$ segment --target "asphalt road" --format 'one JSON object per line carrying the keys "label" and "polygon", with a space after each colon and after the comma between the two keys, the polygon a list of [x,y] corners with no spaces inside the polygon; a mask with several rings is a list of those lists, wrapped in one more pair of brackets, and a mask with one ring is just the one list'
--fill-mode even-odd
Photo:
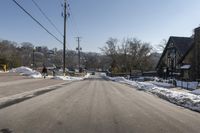
{"label": "asphalt road", "polygon": [[29,91],[35,90],[40,88],[47,87],[49,86],[58,84],[68,82],[66,81],[59,80],[47,79],[36,79],[28,78],[24,76],[21,76],[15,73],[0,73],[0,98],[1,98],[13,95],[18,94]]}
{"label": "asphalt road", "polygon": [[90,79],[70,84],[64,87],[25,101],[0,110],[0,131],[7,133],[11,132],[16,133],[200,133],[200,114],[177,106],[152,95],[121,84],[96,78],[97,79]]}

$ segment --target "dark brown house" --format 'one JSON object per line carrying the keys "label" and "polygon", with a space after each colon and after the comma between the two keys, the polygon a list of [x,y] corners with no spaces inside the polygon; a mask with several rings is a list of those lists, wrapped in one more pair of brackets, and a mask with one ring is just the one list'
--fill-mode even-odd
{"label": "dark brown house", "polygon": [[177,37],[171,36],[168,41],[166,46],[158,63],[156,67],[158,75],[161,77],[166,78],[175,78],[180,79],[193,81],[198,80],[200,79],[200,27],[198,28],[197,28],[193,31],[195,32],[193,37]]}

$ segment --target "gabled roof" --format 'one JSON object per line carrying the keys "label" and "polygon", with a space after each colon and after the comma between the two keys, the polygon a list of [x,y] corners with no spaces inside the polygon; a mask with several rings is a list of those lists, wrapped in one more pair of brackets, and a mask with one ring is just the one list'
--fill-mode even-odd
{"label": "gabled roof", "polygon": [[174,45],[182,56],[186,54],[187,52],[191,47],[193,43],[193,38],[189,37],[175,37],[173,36],[169,38],[172,40],[172,41]]}
{"label": "gabled roof", "polygon": [[193,38],[189,37],[181,37],[171,36],[169,39],[165,48],[157,65],[156,68],[158,67],[161,62],[162,59],[166,53],[168,47],[170,43],[173,43],[174,47],[175,46],[181,57],[185,55],[191,48],[193,44],[193,40],[194,42]]}
{"label": "gabled roof", "polygon": [[178,63],[181,63],[190,52],[195,45],[195,43],[193,42],[191,47],[189,49],[181,58]]}

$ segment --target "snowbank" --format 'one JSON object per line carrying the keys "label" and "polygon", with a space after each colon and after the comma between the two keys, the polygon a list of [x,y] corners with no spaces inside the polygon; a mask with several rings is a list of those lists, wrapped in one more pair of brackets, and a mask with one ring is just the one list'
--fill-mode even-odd
{"label": "snowbank", "polygon": [[0,73],[4,73],[5,72],[0,70]]}
{"label": "snowbank", "polygon": [[191,92],[193,94],[200,95],[200,89],[197,89]]}
{"label": "snowbank", "polygon": [[1,71],[0,69],[0,73],[8,73],[8,71]]}
{"label": "snowbank", "polygon": [[175,87],[171,84],[162,82],[151,81],[151,83],[157,86],[167,88],[172,88]]}
{"label": "snowbank", "polygon": [[22,67],[15,68],[9,71],[12,72],[19,73],[19,74],[30,77],[31,78],[42,78],[42,76],[40,72],[33,70],[30,68],[22,66]]}
{"label": "snowbank", "polygon": [[90,78],[88,77],[92,74],[88,73],[83,77],[86,78]]}
{"label": "snowbank", "polygon": [[[18,73],[22,75],[27,76],[31,78],[41,78],[43,77],[40,72],[33,70],[30,68],[22,66],[23,67],[19,67],[11,70],[9,71],[12,72]],[[83,77],[79,77],[63,76],[53,76],[55,77],[48,76],[48,78],[50,78],[60,80],[72,81],[77,80],[82,80],[89,77],[91,75],[88,73]]]}
{"label": "snowbank", "polygon": [[138,89],[147,91],[152,93],[162,98],[180,106],[182,106],[196,111],[200,112],[200,96],[192,94],[185,92],[180,92],[168,89],[162,87],[158,87],[158,86],[152,83],[148,82],[141,82],[131,81],[126,79],[122,77],[106,77],[109,79],[113,81],[127,84],[138,88]]}
{"label": "snowbank", "polygon": [[57,76],[53,77],[53,79],[62,80],[70,81],[79,80],[83,80],[83,78],[77,77],[63,76]]}
{"label": "snowbank", "polygon": [[83,80],[89,77],[91,75],[88,73],[83,77],[78,77],[64,76],[55,76],[51,79],[63,80],[70,81]]}

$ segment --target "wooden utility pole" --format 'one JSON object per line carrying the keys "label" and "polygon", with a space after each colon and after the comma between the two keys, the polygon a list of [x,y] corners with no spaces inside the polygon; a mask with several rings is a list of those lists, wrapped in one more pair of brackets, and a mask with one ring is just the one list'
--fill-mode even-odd
{"label": "wooden utility pole", "polygon": [[75,37],[77,38],[78,46],[76,49],[78,52],[78,61],[79,73],[80,71],[80,52],[82,49],[80,46],[80,38],[82,37]]}
{"label": "wooden utility pole", "polygon": [[35,69],[35,49],[33,47],[32,60],[32,65],[34,71]]}
{"label": "wooden utility pole", "polygon": [[64,0],[64,30],[63,43],[63,73],[65,77],[65,73],[66,63],[65,61],[66,57],[65,59],[66,55],[66,28],[67,14],[67,0]]}

